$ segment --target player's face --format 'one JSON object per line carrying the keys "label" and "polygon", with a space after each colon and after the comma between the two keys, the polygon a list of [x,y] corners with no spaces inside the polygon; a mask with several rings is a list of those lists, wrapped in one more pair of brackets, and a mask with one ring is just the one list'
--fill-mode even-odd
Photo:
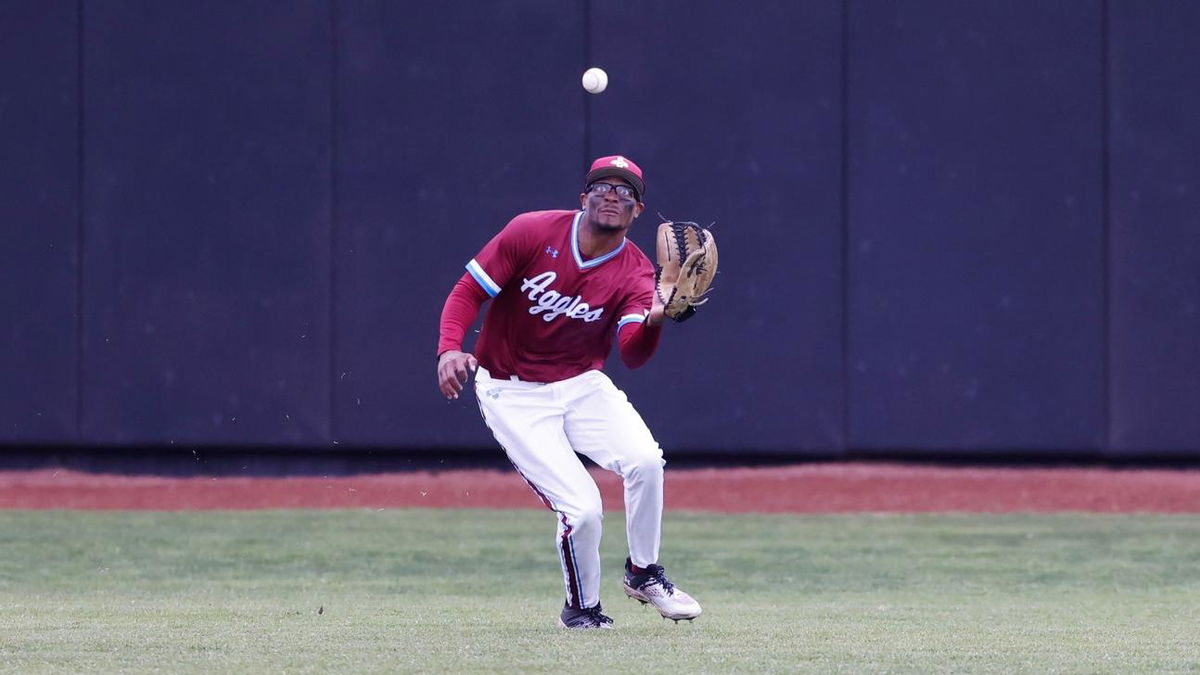
{"label": "player's face", "polygon": [[[620,178],[612,177],[598,180],[588,187],[588,191],[581,195],[581,205],[585,212],[586,219],[597,228],[603,231],[623,231],[628,229],[640,214],[644,206],[638,199],[630,184]],[[597,188],[597,184],[606,184],[611,188]],[[628,196],[623,196],[620,192],[628,192]]]}

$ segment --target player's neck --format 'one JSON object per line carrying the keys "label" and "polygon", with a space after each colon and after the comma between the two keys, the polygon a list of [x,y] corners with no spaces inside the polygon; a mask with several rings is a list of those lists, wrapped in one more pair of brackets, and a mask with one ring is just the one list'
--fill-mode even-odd
{"label": "player's neck", "polygon": [[578,232],[579,240],[578,244],[580,253],[585,259],[593,259],[604,255],[614,250],[621,245],[626,233],[626,229],[603,229],[594,224],[584,221]]}

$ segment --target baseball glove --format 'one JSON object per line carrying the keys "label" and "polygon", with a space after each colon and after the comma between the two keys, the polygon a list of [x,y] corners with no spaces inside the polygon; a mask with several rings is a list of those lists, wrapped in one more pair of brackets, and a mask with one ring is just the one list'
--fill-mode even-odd
{"label": "baseball glove", "polygon": [[692,222],[664,222],[658,226],[657,239],[657,255],[658,269],[656,291],[664,307],[664,314],[676,322],[682,322],[694,315],[696,307],[707,302],[707,298],[702,298],[709,290],[717,271],[718,254],[714,238],[710,231]]}

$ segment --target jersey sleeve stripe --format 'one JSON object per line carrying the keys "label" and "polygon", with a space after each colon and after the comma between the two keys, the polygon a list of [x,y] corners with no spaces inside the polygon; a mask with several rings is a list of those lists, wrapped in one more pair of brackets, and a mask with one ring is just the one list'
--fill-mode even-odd
{"label": "jersey sleeve stripe", "polygon": [[490,297],[494,297],[500,292],[500,288],[474,259],[471,259],[466,266],[466,269],[485,291]]}
{"label": "jersey sleeve stripe", "polygon": [[643,323],[646,318],[645,314],[630,314],[622,316],[619,320],[617,327],[618,331],[626,325],[633,323]]}

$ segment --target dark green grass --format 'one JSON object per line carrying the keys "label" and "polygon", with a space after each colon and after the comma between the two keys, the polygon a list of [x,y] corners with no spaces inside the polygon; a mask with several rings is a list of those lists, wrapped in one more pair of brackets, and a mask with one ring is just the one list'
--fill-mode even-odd
{"label": "dark green grass", "polygon": [[607,515],[603,601],[618,630],[575,634],[555,628],[562,590],[548,511],[412,511],[146,512],[0,512],[0,670],[8,672],[210,671],[225,672],[932,672],[1200,672],[1200,516],[1027,515],[799,516],[667,514],[663,555],[669,573],[704,604],[705,614],[693,624],[669,622],[622,596],[618,572],[625,553],[622,513]]}

